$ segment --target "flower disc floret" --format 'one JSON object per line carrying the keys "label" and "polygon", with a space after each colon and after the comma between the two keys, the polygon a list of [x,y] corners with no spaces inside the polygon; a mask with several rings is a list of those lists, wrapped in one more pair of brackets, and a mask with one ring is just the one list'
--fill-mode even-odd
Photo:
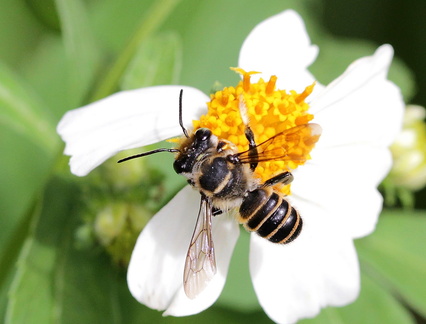
{"label": "flower disc floret", "polygon": [[[295,91],[277,90],[276,85],[277,77],[272,75],[267,83],[261,78],[255,83],[251,83],[251,75],[259,72],[247,72],[239,68],[231,68],[242,76],[242,80],[234,87],[227,87],[211,95],[211,100],[208,104],[208,112],[198,120],[192,122],[195,130],[202,127],[210,129],[215,135],[221,139],[229,141],[236,145],[239,152],[245,151],[249,148],[247,139],[244,132],[245,126],[240,114],[239,107],[242,99],[246,105],[250,125],[255,137],[255,141],[259,144],[284,131],[299,125],[305,124],[312,120],[314,116],[308,113],[309,105],[304,101],[313,90],[314,84],[310,85],[301,94]],[[293,170],[310,158],[309,153],[313,147],[314,143],[300,142],[296,137],[293,143],[286,143],[286,146],[293,148],[294,152],[299,151],[307,159],[292,159],[291,155],[281,160],[260,162],[254,173],[262,182],[268,180],[274,175],[280,172]],[[286,194],[290,193],[289,185],[280,189]],[[267,149],[283,149],[280,147],[275,147],[273,142]]]}

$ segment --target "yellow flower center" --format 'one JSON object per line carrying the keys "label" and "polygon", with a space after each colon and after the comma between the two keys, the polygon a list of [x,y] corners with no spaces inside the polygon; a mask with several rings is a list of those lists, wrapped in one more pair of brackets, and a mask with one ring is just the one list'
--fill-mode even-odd
{"label": "yellow flower center", "polygon": [[[259,144],[280,133],[296,126],[305,124],[313,119],[313,115],[307,112],[309,105],[304,101],[312,91],[315,84],[310,85],[301,93],[276,89],[277,76],[272,76],[267,83],[262,78],[256,83],[251,83],[251,75],[259,72],[247,72],[239,68],[231,68],[244,78],[234,87],[227,87],[211,95],[211,100],[208,104],[208,112],[199,119],[193,122],[194,129],[209,128],[217,137],[234,143],[240,153],[249,149],[248,141],[244,134],[245,126],[241,117],[239,107],[242,98],[246,106],[250,127],[254,134],[256,143]],[[285,144],[305,157],[304,159],[287,159],[260,162],[253,174],[263,182],[279,173],[293,170],[310,158],[309,154],[315,143],[309,141],[301,142],[299,137],[295,137],[294,142]],[[284,194],[290,194],[290,185],[278,187]],[[274,149],[274,142],[268,148],[268,150]]]}

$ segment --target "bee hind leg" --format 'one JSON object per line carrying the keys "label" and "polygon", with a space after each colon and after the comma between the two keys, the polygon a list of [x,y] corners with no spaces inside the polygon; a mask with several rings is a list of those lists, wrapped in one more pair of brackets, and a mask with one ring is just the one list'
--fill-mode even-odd
{"label": "bee hind leg", "polygon": [[265,187],[272,186],[279,183],[286,185],[290,184],[293,180],[294,178],[291,172],[287,171],[282,173],[281,173],[269,179],[263,184],[262,183],[262,187]]}

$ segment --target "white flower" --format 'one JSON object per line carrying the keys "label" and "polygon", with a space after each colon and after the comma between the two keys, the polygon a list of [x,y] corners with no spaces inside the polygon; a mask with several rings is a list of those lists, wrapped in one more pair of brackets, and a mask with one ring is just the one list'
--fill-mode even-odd
{"label": "white flower", "polygon": [[[279,323],[292,323],[301,318],[314,317],[322,307],[347,305],[358,296],[360,285],[359,266],[353,240],[369,234],[373,231],[382,207],[382,198],[376,188],[389,170],[392,162],[388,147],[399,132],[402,121],[403,102],[398,88],[385,78],[394,52],[388,44],[379,48],[374,55],[357,60],[336,80],[326,87],[318,84],[308,100],[314,119],[323,129],[322,136],[311,154],[313,158],[293,172],[292,195],[288,197],[303,217],[304,227],[300,236],[288,245],[273,244],[255,234],[251,234],[250,255],[250,271],[255,291],[262,306],[270,318]],[[225,214],[213,218],[213,228],[217,265],[217,273],[204,291],[193,300],[186,297],[182,285],[182,275],[186,253],[198,212],[200,195],[188,186],[183,189],[150,221],[141,234],[134,249],[128,273],[128,283],[133,296],[142,303],[152,308],[165,311],[167,315],[182,316],[197,313],[209,307],[218,297],[223,287],[233,249],[239,234],[239,227],[234,219]],[[161,86],[119,93],[85,107],[68,112],[58,126],[58,131],[66,143],[65,154],[71,155],[71,171],[79,176],[84,175],[120,150],[138,147],[183,134],[178,122],[177,100],[180,89],[184,89],[184,124],[188,127],[205,112],[208,96],[193,88],[178,86]],[[315,59],[318,51],[317,46],[311,45],[302,20],[295,11],[286,11],[261,22],[245,40],[240,53],[239,66],[247,71],[262,71],[264,80],[273,74],[278,76],[277,88],[282,89],[294,89],[300,92],[315,80],[307,69]]]}

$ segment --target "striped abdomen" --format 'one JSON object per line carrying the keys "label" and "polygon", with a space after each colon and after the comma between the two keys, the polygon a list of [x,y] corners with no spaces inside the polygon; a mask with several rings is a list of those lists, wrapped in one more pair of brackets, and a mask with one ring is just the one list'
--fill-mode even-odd
{"label": "striped abdomen", "polygon": [[239,210],[240,218],[239,220],[247,230],[257,232],[260,236],[265,238],[274,243],[280,243],[284,244],[292,241],[300,234],[302,227],[302,220],[299,214],[288,202],[283,196],[277,193],[270,187],[253,190],[247,193]]}

